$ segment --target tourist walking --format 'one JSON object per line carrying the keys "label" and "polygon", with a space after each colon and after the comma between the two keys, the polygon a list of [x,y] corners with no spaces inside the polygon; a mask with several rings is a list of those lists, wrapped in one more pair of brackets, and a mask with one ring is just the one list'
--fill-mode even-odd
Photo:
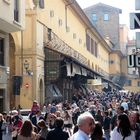
{"label": "tourist walking", "polygon": [[92,115],[90,114],[92,113],[86,112],[81,114],[80,115],[77,120],[77,124],[79,129],[78,130],[76,133],[74,133],[70,139],[71,140],[88,140],[91,138],[89,137],[91,133],[92,133],[95,126],[95,121]]}
{"label": "tourist walking", "polygon": [[91,135],[91,140],[105,140],[107,139],[103,136],[103,132],[101,123],[97,121],[95,124],[95,127],[92,134]]}
{"label": "tourist walking", "polygon": [[23,125],[18,135],[17,140],[36,140],[37,138],[37,134],[34,132],[33,127],[33,126],[30,120],[26,120],[23,124]]}
{"label": "tourist walking", "polygon": [[137,140],[135,139],[135,135],[134,131],[131,130],[131,127],[129,119],[127,115],[126,114],[122,114],[118,116],[117,121],[117,127],[114,128],[111,134],[111,136],[110,140]]}
{"label": "tourist walking", "polygon": [[63,131],[64,122],[62,118],[58,117],[57,117],[55,121],[55,128],[52,130],[51,130],[48,132],[46,140],[68,140],[69,136],[68,132]]}

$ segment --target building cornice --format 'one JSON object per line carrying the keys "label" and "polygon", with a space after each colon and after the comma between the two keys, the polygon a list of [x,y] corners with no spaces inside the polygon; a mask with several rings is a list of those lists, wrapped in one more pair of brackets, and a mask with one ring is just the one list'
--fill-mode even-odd
{"label": "building cornice", "polygon": [[120,50],[114,50],[110,53],[113,54],[117,54],[122,58],[124,56]]}

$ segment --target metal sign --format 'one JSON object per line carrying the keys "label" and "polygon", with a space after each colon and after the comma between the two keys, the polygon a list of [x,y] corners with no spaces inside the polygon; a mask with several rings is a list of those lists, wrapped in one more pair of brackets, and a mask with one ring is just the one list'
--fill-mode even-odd
{"label": "metal sign", "polygon": [[140,67],[140,55],[138,55],[134,58],[136,58],[135,60],[136,64],[136,67]]}
{"label": "metal sign", "polygon": [[139,0],[135,0],[135,10],[140,10],[140,1]]}
{"label": "metal sign", "polygon": [[128,59],[127,57],[128,63],[128,67],[131,68],[135,67],[135,55],[128,55]]}
{"label": "metal sign", "polygon": [[140,13],[130,13],[130,29],[140,29]]}
{"label": "metal sign", "polygon": [[128,61],[128,67],[131,68],[136,67],[140,67],[140,55],[136,55],[132,54],[134,55],[129,55],[127,59]]}
{"label": "metal sign", "polygon": [[136,48],[139,49],[140,47],[140,32],[136,32]]}

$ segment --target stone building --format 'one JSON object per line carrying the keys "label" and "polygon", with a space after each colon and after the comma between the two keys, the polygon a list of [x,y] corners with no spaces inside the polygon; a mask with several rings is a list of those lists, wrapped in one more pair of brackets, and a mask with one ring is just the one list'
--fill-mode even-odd
{"label": "stone building", "polygon": [[12,77],[17,73],[13,72],[13,73],[11,72],[15,70],[13,70],[11,69],[11,65],[15,65],[12,60],[13,60],[15,56],[14,51],[15,50],[13,38],[14,38],[14,32],[20,31],[24,29],[25,27],[25,1],[23,0],[1,0],[0,3],[0,112],[5,110],[9,110],[10,104],[14,103],[13,102],[12,98],[14,95],[12,91],[13,91],[13,88],[11,88],[13,83],[13,79]]}
{"label": "stone building", "polygon": [[[139,71],[137,67],[128,67],[126,73],[128,77],[125,84],[124,88],[129,91],[131,91],[135,93],[139,93],[140,91],[140,82]],[[136,54],[138,52],[136,46],[136,40],[132,39],[134,40],[129,40],[127,46],[127,54],[128,56],[134,54]]]}
{"label": "stone building", "polygon": [[110,40],[113,44],[113,49],[119,50],[120,49],[119,36],[119,14],[123,13],[122,12],[122,10],[108,5],[101,3],[97,3],[99,4],[96,4],[92,6],[85,8],[84,11],[92,23],[99,32],[103,37],[104,38],[106,38]]}
{"label": "stone building", "polygon": [[[122,61],[126,59],[126,48],[128,36],[128,32],[127,28],[123,28],[126,26],[122,25],[120,27],[119,20],[119,14],[123,13],[122,12],[122,10],[108,5],[102,3],[98,3],[98,4],[93,5],[84,9],[84,11],[92,23],[93,25],[99,32],[108,43],[109,44],[110,44],[112,51],[112,53],[110,53],[110,80],[112,80],[117,84],[118,84],[123,87],[124,84],[126,79],[126,75],[123,71],[124,62],[126,62],[127,61]],[[125,65],[126,67],[126,64]]]}
{"label": "stone building", "polygon": [[92,24],[75,0],[59,0],[55,1],[49,0],[26,0],[26,28],[23,32],[19,32],[15,34],[16,39],[15,46],[16,46],[15,57],[16,66],[11,68],[13,69],[15,68],[16,75],[22,75],[22,84],[20,90],[20,94],[16,95],[15,100],[15,106],[21,105],[22,108],[30,108],[32,104],[33,100],[37,100],[42,106],[45,103],[51,102],[54,100],[67,100],[71,101],[73,94],[79,92],[81,96],[85,96],[90,88],[99,88],[101,91],[105,85],[107,89],[109,85],[116,89],[122,88],[118,84],[114,83],[108,79],[110,70],[110,58],[111,48],[108,44]]}

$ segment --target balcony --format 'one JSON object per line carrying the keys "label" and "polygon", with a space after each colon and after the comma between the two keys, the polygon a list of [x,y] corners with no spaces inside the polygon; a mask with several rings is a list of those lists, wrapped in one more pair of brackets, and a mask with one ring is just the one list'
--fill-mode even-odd
{"label": "balcony", "polygon": [[[17,23],[16,22],[12,24],[7,22],[7,21],[2,20],[4,19],[0,19],[0,30],[5,32],[8,33],[16,32],[22,30],[21,25]],[[14,21],[13,20],[13,22],[14,22]]]}

